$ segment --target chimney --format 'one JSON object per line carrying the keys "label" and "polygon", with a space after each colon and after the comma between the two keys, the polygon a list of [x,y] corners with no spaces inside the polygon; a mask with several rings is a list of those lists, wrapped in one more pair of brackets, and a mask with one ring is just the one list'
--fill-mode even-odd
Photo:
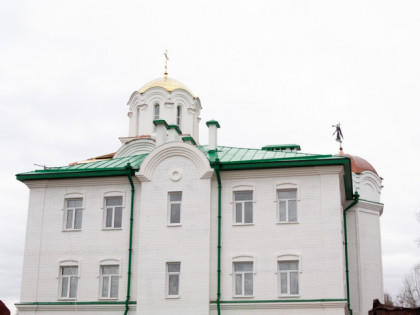
{"label": "chimney", "polygon": [[179,136],[182,133],[180,129],[177,125],[169,125],[168,128],[168,142],[179,141]]}
{"label": "chimney", "polygon": [[209,141],[208,150],[211,151],[216,151],[217,145],[217,128],[220,128],[220,126],[218,122],[214,120],[209,120],[211,121],[207,121],[206,124],[208,126],[209,130]]}
{"label": "chimney", "polygon": [[158,120],[154,120],[153,123],[156,127],[156,146],[159,146],[165,143],[166,143],[167,137],[167,130],[169,126],[168,125],[165,120],[160,119]]}

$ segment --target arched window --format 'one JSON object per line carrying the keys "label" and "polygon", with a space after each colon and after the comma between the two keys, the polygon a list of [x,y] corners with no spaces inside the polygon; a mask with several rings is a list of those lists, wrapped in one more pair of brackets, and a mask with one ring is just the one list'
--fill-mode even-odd
{"label": "arched window", "polygon": [[[154,107],[154,119],[152,120],[158,120],[160,115],[160,106],[159,104],[155,104]],[[156,133],[156,125],[154,125],[154,130]]]}
{"label": "arched window", "polygon": [[177,112],[176,123],[179,128],[181,125],[181,106],[177,106]]}
{"label": "arched window", "polygon": [[159,104],[155,104],[154,109],[154,120],[158,120],[160,115],[160,106]]}

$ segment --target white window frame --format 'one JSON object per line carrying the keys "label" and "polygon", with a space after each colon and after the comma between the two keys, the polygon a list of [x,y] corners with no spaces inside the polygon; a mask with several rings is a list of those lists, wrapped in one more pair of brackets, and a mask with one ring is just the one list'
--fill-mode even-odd
{"label": "white window frame", "polygon": [[[181,191],[171,191],[173,192],[168,192],[168,223],[167,221],[168,226],[180,226],[182,221],[182,204],[183,192]],[[174,205],[179,203],[180,207],[179,222],[171,222],[172,206],[173,205]],[[181,200],[179,201],[171,201],[170,198],[172,194],[180,194],[181,196]]]}
{"label": "white window frame", "polygon": [[[296,254],[284,254],[279,256],[278,255],[276,262],[276,272],[278,276],[278,281],[277,279],[278,287],[278,296],[281,297],[299,297],[301,293],[301,275],[302,271],[301,266],[302,266],[301,259],[300,255]],[[293,272],[297,272],[298,278],[298,293],[296,294],[290,294],[290,273]],[[290,270],[280,271],[280,263],[282,262],[295,262],[298,264],[298,268],[295,270]],[[281,293],[281,274],[287,274],[287,293]]]}
{"label": "white window frame", "polygon": [[[254,286],[255,280],[255,268],[256,270],[255,263],[253,259],[254,258],[243,256],[245,257],[236,257],[233,259],[232,266],[232,291],[233,297],[238,298],[245,298],[254,297],[255,293],[255,284]],[[252,276],[252,294],[245,294],[245,274],[251,274]],[[252,264],[252,270],[250,271],[235,271],[235,266],[236,264],[240,264],[243,263],[248,263]],[[241,289],[242,293],[243,294],[237,294],[236,291],[236,277],[237,275],[241,275],[242,279]]]}
{"label": "white window frame", "polygon": [[[166,285],[165,292],[166,298],[172,299],[175,298],[180,298],[180,292],[181,284],[180,286],[181,280],[181,262],[177,262],[173,261],[175,262],[167,262],[166,265]],[[177,287],[178,294],[170,294],[169,289],[169,282],[170,276],[178,276],[178,289]],[[172,271],[170,273],[169,269],[169,265],[171,265],[172,264],[178,264],[179,266],[179,271],[176,272]]]}
{"label": "white window frame", "polygon": [[[59,279],[58,298],[60,300],[75,300],[77,299],[77,295],[80,270],[79,261],[69,260],[68,261],[64,261],[60,262],[59,266],[59,270],[58,279]],[[70,297],[71,287],[71,278],[76,278],[76,290],[75,288],[76,293],[75,297]],[[63,275],[63,268],[77,268],[77,274],[73,275]],[[63,278],[67,278],[67,294],[66,296],[62,296],[63,283]]]}
{"label": "white window frame", "polygon": [[[120,262],[116,261],[108,261],[100,263],[99,270],[99,279],[100,277],[99,286],[99,299],[114,300],[118,299],[120,287],[121,270],[121,266]],[[103,274],[103,267],[118,267],[118,272],[114,274]],[[116,278],[117,280],[117,296],[113,297],[111,295],[112,280]],[[108,292],[107,296],[102,296],[104,283],[104,278],[108,278]]]}
{"label": "white window frame", "polygon": [[[253,225],[254,223],[254,209],[255,197],[255,193],[254,189],[251,189],[247,188],[249,189],[239,190],[233,190],[232,200],[233,208],[233,225]],[[245,203],[251,203],[252,207],[251,211],[252,215],[252,222],[245,222]],[[236,201],[236,194],[238,194],[239,193],[251,193],[252,195],[252,199],[246,200],[240,200]],[[241,222],[237,222],[236,212],[236,208],[237,204],[241,204],[241,214],[242,218]]]}
{"label": "white window frame", "polygon": [[[275,199],[276,205],[276,213],[277,223],[280,224],[294,224],[299,223],[299,206],[298,208],[299,200],[298,192],[299,192],[297,185],[288,184],[286,185],[278,185],[275,191],[276,201]],[[295,200],[296,202],[296,221],[289,221],[289,202],[287,202],[291,200]],[[295,191],[296,195],[295,199],[279,199],[278,194],[278,193],[282,191]],[[286,220],[282,221],[280,219],[280,203],[281,201],[285,201],[286,207]]]}
{"label": "white window frame", "polygon": [[[123,227],[124,207],[124,202],[125,198],[121,195],[106,195],[104,196],[103,217],[103,229],[106,230],[121,230]],[[117,206],[121,208],[121,227],[115,227],[115,214]],[[107,206],[107,200],[109,199],[113,199],[115,198],[121,198],[121,205],[111,206]],[[111,217],[112,226],[108,227],[107,226],[107,222],[108,208],[112,208],[112,219]]]}
{"label": "white window frame", "polygon": [[[83,204],[84,200],[83,197],[76,196],[74,197],[67,197],[65,198],[64,207],[64,214],[63,231],[80,231],[82,230],[83,218],[83,211],[84,209]],[[83,206],[79,207],[68,207],[68,201],[72,201],[73,200],[81,200]],[[80,228],[75,228],[76,216],[76,214],[79,209],[80,211],[81,218],[80,220],[81,224]],[[71,227],[67,227],[68,218],[68,214],[69,210],[73,212],[72,217]]]}

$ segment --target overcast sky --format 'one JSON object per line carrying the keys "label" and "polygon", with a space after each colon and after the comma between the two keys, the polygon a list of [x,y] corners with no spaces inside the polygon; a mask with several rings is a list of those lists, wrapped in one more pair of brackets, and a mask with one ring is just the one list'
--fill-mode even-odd
{"label": "overcast sky", "polygon": [[420,153],[420,40],[420,1],[274,1],[218,1],[103,1],[76,0],[68,1],[26,1],[2,0],[0,5],[0,129],[2,142],[0,171],[1,215],[3,224],[0,230],[0,298],[10,306],[19,299],[28,198],[28,188],[13,177],[16,173],[33,170],[35,163],[50,166],[57,166],[116,151],[120,145],[118,138],[128,134],[127,102],[131,93],[153,79],[164,76],[164,50],[169,50],[169,76],[183,82],[200,98],[203,105],[200,143],[208,144],[205,120],[214,119],[220,122],[219,145],[258,148],[269,144],[298,143],[308,153],[337,154],[339,145],[334,141],[332,125],[341,122],[344,138],[344,152],[366,158],[384,179],[382,197],[385,208],[381,220],[385,289],[394,294],[399,291],[403,277],[420,258],[420,249],[414,241],[420,237],[420,223],[416,221],[416,211],[420,210],[420,172],[418,164]]}

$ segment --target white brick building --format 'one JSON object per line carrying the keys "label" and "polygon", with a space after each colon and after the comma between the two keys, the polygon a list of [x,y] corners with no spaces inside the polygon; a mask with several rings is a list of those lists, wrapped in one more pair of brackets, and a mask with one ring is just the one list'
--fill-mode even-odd
{"label": "white brick building", "polygon": [[383,206],[380,202],[381,180],[372,166],[363,159],[342,154],[337,156],[300,153],[299,145],[275,145],[251,150],[217,145],[218,122],[209,120],[209,145],[197,145],[198,139],[201,103],[184,85],[166,76],[149,83],[131,95],[129,102],[129,136],[121,139],[122,145],[116,153],[67,166],[18,174],[17,178],[30,188],[30,194],[21,299],[17,306],[20,314],[178,314],[186,315],[217,314],[324,314],[366,314],[374,298],[383,299],[380,222]]}

